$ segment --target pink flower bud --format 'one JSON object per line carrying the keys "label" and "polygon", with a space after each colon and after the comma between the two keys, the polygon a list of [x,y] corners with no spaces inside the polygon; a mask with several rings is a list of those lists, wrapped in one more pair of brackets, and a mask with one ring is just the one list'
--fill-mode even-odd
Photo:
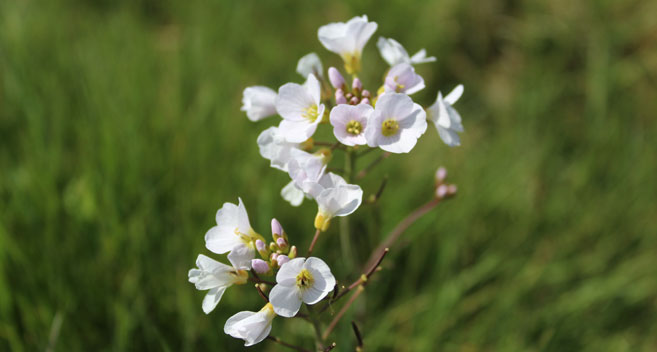
{"label": "pink flower bud", "polygon": [[274,238],[278,237],[282,237],[284,231],[281,225],[277,219],[273,218],[271,221],[271,228],[272,234]]}
{"label": "pink flower bud", "polygon": [[452,184],[448,186],[448,191],[449,195],[455,195],[457,192],[457,186],[453,184]]}
{"label": "pink flower bud", "polygon": [[261,240],[259,239],[255,241],[255,245],[258,252],[261,252],[266,250],[266,246],[264,242]]}
{"label": "pink flower bud", "polygon": [[288,245],[284,238],[280,237],[279,237],[276,242],[279,248],[282,248],[280,249],[284,250],[286,249]]}
{"label": "pink flower bud", "polygon": [[440,183],[441,183],[445,180],[447,176],[447,169],[441,166],[438,169],[435,176],[437,181]]}
{"label": "pink flower bud", "polygon": [[297,250],[296,246],[292,245],[288,254],[288,256],[290,259],[294,259],[295,258],[297,254]]}
{"label": "pink flower bud", "polygon": [[362,83],[358,78],[354,78],[352,82],[352,89],[356,91],[359,91],[363,89]]}
{"label": "pink flower bud", "polygon": [[252,268],[256,273],[260,274],[264,274],[268,272],[269,272],[270,268],[268,264],[264,260],[260,259],[252,259],[251,264]]}
{"label": "pink flower bud", "polygon": [[346,104],[347,102],[347,100],[342,89],[337,89],[335,93],[336,104]]}
{"label": "pink flower bud", "polygon": [[271,253],[270,258],[270,260],[276,260],[278,255],[280,254],[275,253]]}
{"label": "pink flower bud", "polygon": [[440,199],[444,198],[448,193],[448,187],[445,185],[443,184],[439,186],[438,187],[436,190],[436,196]]}
{"label": "pink flower bud", "polygon": [[339,88],[343,88],[345,85],[345,81],[343,77],[337,69],[333,67],[329,67],[328,72],[329,80],[332,86],[337,89]]}
{"label": "pink flower bud", "polygon": [[345,96],[347,100],[350,100],[354,95],[351,93],[346,93]]}
{"label": "pink flower bud", "polygon": [[351,98],[349,102],[350,105],[357,105],[359,103],[359,99],[355,96]]}
{"label": "pink flower bud", "polygon": [[370,98],[371,96],[371,92],[370,94],[369,90],[363,90],[361,96],[364,98]]}
{"label": "pink flower bud", "polygon": [[284,255],[278,255],[277,260],[279,266],[281,266],[290,261],[290,258],[288,256]]}
{"label": "pink flower bud", "polygon": [[365,104],[370,105],[370,100],[367,98],[365,98],[361,100],[360,103],[361,104]]}

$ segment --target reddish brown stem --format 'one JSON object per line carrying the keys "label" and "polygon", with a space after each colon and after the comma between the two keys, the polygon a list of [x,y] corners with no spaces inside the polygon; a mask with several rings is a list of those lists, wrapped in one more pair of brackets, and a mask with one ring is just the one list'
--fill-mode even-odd
{"label": "reddish brown stem", "polygon": [[319,229],[317,229],[314,236],[312,241],[308,250],[307,257],[311,257],[309,256],[311,255],[315,245],[321,232]]}
{"label": "reddish brown stem", "polygon": [[346,312],[358,297],[364,290],[364,286],[358,286],[358,288],[334,318],[322,336],[323,340],[327,338],[333,330],[339,321]]}

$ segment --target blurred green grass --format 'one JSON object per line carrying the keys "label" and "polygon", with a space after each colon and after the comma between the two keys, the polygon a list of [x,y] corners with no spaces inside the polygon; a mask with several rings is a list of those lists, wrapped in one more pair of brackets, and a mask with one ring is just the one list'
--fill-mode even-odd
{"label": "blurred green grass", "polygon": [[[242,88],[256,83],[274,87],[299,78],[294,71],[297,59],[310,51],[318,52],[326,65],[339,65],[339,58],[323,50],[315,36],[319,25],[366,13],[380,25],[376,34],[398,39],[412,52],[423,47],[439,61],[418,67],[429,87],[413,98],[428,105],[438,89],[445,92],[461,81],[467,90],[457,106],[466,124],[462,148],[450,149],[442,145],[432,127],[410,155],[392,157],[364,186],[368,193],[377,188],[376,178],[388,173],[390,181],[382,200],[382,231],[367,225],[375,210],[365,206],[355,214],[358,244],[370,248],[408,212],[430,196],[434,168],[446,164],[460,195],[414,225],[393,250],[362,301],[334,335],[341,352],[355,346],[348,319],[359,321],[367,350],[386,351],[657,351],[657,149],[654,141],[657,136],[657,3],[646,1],[388,1],[329,2],[255,1],[50,1],[0,1],[0,350],[241,350],[242,343],[223,334],[224,320],[239,310],[257,310],[259,298],[239,289],[229,289],[218,309],[207,317],[200,309],[202,294],[187,282],[187,271],[204,248],[203,234],[214,223],[214,213],[223,202],[244,198],[253,226],[265,235],[274,215],[303,249],[310,241],[315,206],[309,203],[295,210],[277,195],[287,178],[258,155],[254,138],[274,121],[250,123],[239,109]],[[312,333],[303,322],[276,319],[273,334],[294,342],[310,344]],[[340,268],[339,244],[334,230],[324,239],[319,254],[335,265],[339,279],[354,277]],[[385,67],[371,40],[363,58],[370,62],[363,75],[366,86],[374,86]],[[251,350],[278,351],[280,346],[262,343]],[[361,262],[369,255],[363,248],[356,258]]]}

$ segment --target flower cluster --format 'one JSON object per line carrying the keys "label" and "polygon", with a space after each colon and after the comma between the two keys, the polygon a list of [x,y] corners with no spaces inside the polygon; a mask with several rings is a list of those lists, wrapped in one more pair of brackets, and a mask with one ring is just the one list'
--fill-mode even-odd
{"label": "flower cluster", "polygon": [[[441,139],[449,146],[460,145],[459,133],[463,132],[461,118],[453,106],[463,93],[463,86],[459,85],[445,97],[439,91],[435,103],[425,109],[409,96],[425,88],[424,78],[416,71],[414,65],[436,61],[436,57],[427,57],[424,49],[411,56],[398,41],[388,38],[378,38],[377,46],[384,61],[390,65],[380,86],[368,90],[358,76],[361,69],[363,48],[377,29],[377,24],[368,20],[367,16],[360,16],[343,23],[332,23],[318,28],[318,39],[324,47],[342,58],[346,74],[351,75],[350,81],[334,66],[325,71],[318,55],[313,52],[299,59],[296,70],[305,80],[299,83],[286,83],[276,90],[261,85],[244,88],[241,110],[254,122],[278,114],[281,119],[277,126],[268,127],[256,138],[260,153],[275,168],[287,173],[291,179],[281,190],[281,196],[293,206],[300,206],[305,199],[314,200],[318,210],[314,220],[315,236],[309,250],[310,254],[319,234],[328,230],[332,219],[353,214],[362,204],[363,191],[351,175],[329,171],[328,166],[337,148],[351,155],[357,150],[383,150],[386,156],[390,153],[409,153],[426,130],[429,120],[434,124]],[[240,198],[237,204],[225,203],[216,214],[217,224],[205,234],[206,249],[217,254],[226,254],[231,266],[199,254],[196,268],[189,271],[189,280],[200,290],[209,290],[202,304],[204,313],[214,310],[228,286],[256,282],[259,292],[267,301],[259,312],[244,311],[234,315],[225,323],[225,333],[244,340],[247,346],[260,342],[269,335],[274,317],[295,317],[303,304],[312,305],[324,300],[337,284],[328,264],[316,257],[298,257],[297,247],[290,244],[288,236],[276,219],[272,219],[272,238],[269,242],[251,227],[245,207]],[[440,199],[454,196],[457,186],[444,184],[446,170],[440,169],[436,176],[435,198]],[[319,142],[312,137],[324,126],[329,126],[335,141]],[[275,276],[276,281],[266,295],[267,287],[258,275]]]}

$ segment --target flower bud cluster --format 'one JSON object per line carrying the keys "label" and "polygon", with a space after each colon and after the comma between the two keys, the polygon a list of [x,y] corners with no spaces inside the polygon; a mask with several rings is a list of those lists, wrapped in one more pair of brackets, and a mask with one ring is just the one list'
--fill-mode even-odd
{"label": "flower bud cluster", "polygon": [[436,172],[435,177],[435,196],[439,199],[443,199],[455,196],[457,192],[457,186],[454,184],[446,184],[445,182],[447,178],[447,172],[446,168],[440,166]]}

